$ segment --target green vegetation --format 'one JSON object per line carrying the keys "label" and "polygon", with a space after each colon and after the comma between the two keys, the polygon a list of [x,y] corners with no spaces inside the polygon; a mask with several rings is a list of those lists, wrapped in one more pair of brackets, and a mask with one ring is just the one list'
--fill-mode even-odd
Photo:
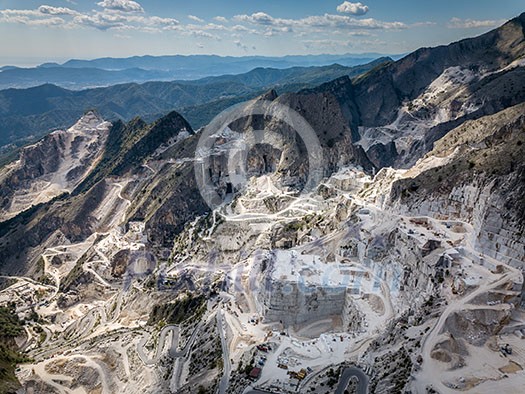
{"label": "green vegetation", "polygon": [[109,175],[121,175],[125,172],[133,165],[143,162],[144,158],[152,154],[160,145],[176,135],[180,130],[185,129],[192,133],[192,128],[180,114],[172,112],[150,125],[146,124],[143,120],[137,117],[126,124],[121,121],[116,122],[110,130],[104,153],[102,158],[96,167],[73,193],[77,194],[89,190],[92,186]]}
{"label": "green vegetation", "polygon": [[283,228],[283,232],[287,233],[288,232],[296,232],[300,230],[305,224],[303,221],[299,220],[295,220],[286,224]]}
{"label": "green vegetation", "polygon": [[201,317],[206,308],[206,301],[203,295],[195,296],[187,295],[171,303],[161,304],[155,305],[149,317],[148,324],[153,325],[163,321],[167,324],[179,324],[187,320],[192,317],[197,320]]}
{"label": "green vegetation", "polygon": [[353,85],[362,83],[369,78],[373,76],[376,76],[377,74],[387,70],[389,66],[393,63],[393,61],[386,59],[388,61],[385,61],[375,65],[375,67],[369,70],[365,70],[352,79]]}
{"label": "green vegetation", "polygon": [[28,360],[18,352],[14,339],[24,332],[22,324],[14,312],[13,308],[0,307],[0,394],[14,392],[20,385],[15,375],[16,364],[22,362]]}
{"label": "green vegetation", "polygon": [[14,313],[13,308],[0,307],[0,338],[14,338],[18,336],[23,332],[22,325],[18,318]]}

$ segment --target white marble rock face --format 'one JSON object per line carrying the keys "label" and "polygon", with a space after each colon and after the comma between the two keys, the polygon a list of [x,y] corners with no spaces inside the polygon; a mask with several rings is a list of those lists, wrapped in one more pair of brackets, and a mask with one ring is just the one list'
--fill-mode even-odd
{"label": "white marble rock face", "polygon": [[321,320],[336,315],[342,315],[346,302],[346,288],[342,287],[328,288],[317,286],[302,286],[295,282],[272,282],[270,292],[263,292],[262,302],[264,306],[264,312],[265,320],[271,322],[277,322],[281,321],[286,326],[294,325],[312,321]]}

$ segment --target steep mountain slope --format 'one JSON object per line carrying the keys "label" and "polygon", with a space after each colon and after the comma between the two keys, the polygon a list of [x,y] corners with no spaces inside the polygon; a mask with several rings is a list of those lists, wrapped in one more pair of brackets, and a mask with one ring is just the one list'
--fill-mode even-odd
{"label": "steep mountain slope", "polygon": [[[407,166],[431,148],[432,143],[463,122],[499,111],[509,106],[523,102],[525,93],[523,60],[525,56],[525,40],[524,35],[525,13],[497,29],[478,37],[435,48],[423,48],[394,63],[388,64],[370,72],[355,81],[355,99],[361,115],[360,123],[362,140],[361,145],[368,151],[370,156],[387,156],[381,164],[386,165]],[[396,146],[394,152],[389,147],[393,142]]]}
{"label": "steep mountain slope", "polygon": [[88,112],[73,126],[66,131],[58,130],[48,135],[36,144],[24,148],[21,152],[18,160],[6,166],[0,170],[0,196],[2,200],[0,208],[0,222],[10,218],[34,205],[48,201],[64,192],[71,192],[84,178],[90,172],[98,160],[106,139],[110,124],[104,121],[93,112]]}
{"label": "steep mountain slope", "polygon": [[[371,126],[378,125],[382,122],[391,122],[397,117],[397,110],[404,100],[412,100],[419,96],[431,83],[447,69],[451,67],[458,67],[465,70],[472,66],[474,72],[478,69],[487,73],[504,68],[513,62],[523,57],[525,50],[524,34],[525,14],[508,22],[501,27],[476,38],[465,39],[447,46],[419,49],[400,60],[364,77],[361,83],[357,83],[357,95],[360,99],[363,116],[363,124]],[[373,101],[365,100],[364,95]],[[384,105],[375,105],[382,102]]]}
{"label": "steep mountain slope", "polygon": [[[173,146],[178,146],[182,149],[193,140],[191,126],[177,113],[173,112],[165,117],[149,125],[137,118],[126,125],[118,121],[105,133],[106,143],[97,148],[97,160],[94,160],[89,171],[81,177],[76,179],[75,187],[63,194],[49,201],[52,195],[47,194],[45,199],[22,214],[2,223],[0,231],[7,241],[2,243],[1,253],[4,264],[2,270],[14,270],[20,272],[29,269],[34,272],[40,268],[37,262],[42,246],[68,238],[71,243],[81,241],[95,232],[104,232],[116,225],[123,219],[117,213],[136,204],[150,204],[148,214],[151,215],[166,202],[161,202],[162,195],[156,189],[152,192],[143,188],[153,188],[149,174],[153,170],[142,166],[144,160],[153,158]],[[156,180],[163,187],[172,189],[165,191],[168,195],[187,192],[192,189],[176,185],[187,182],[195,183],[193,178],[188,176],[188,171],[184,171],[185,176],[176,176],[172,181],[168,181],[177,166],[172,166],[165,178]],[[123,197],[123,192],[138,196],[141,191],[140,199],[131,204],[128,199]],[[61,159],[67,154],[67,147],[58,146],[56,156]],[[20,174],[29,174],[29,167],[22,162],[18,165]],[[187,220],[186,216],[180,215],[172,218],[179,226]],[[52,139],[42,140],[41,146],[47,148],[55,146]],[[26,183],[32,188],[33,178],[20,176],[20,182]],[[57,171],[43,174],[42,178],[48,176],[63,175],[64,171]],[[158,219],[163,226],[169,227],[171,222],[166,217]],[[118,178],[124,174],[129,174],[119,183]],[[72,164],[68,161],[66,156],[63,163]],[[191,150],[187,150],[184,154],[191,154]],[[85,122],[85,117],[77,126]],[[39,165],[42,159],[36,161]]]}
{"label": "steep mountain slope", "polygon": [[435,143],[435,148],[393,184],[389,203],[399,207],[404,211],[412,214],[447,218],[454,217],[473,224],[476,235],[476,245],[479,250],[496,259],[521,268],[525,259],[525,202],[523,198],[525,190],[525,132],[525,104],[521,104],[474,121],[466,122]]}

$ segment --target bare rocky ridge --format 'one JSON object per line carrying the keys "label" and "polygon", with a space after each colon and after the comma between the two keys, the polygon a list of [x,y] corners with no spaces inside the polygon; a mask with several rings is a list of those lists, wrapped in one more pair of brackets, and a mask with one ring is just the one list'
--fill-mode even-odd
{"label": "bare rocky ridge", "polygon": [[463,40],[449,45],[432,48],[422,48],[400,60],[384,67],[375,72],[371,72],[358,80],[355,89],[364,126],[379,126],[390,123],[396,119],[398,109],[402,104],[404,100],[412,100],[419,96],[426,88],[448,68],[453,67],[467,68],[471,67],[484,69],[489,72],[503,68],[522,57],[525,51],[524,29],[525,21],[525,13],[499,28],[476,38]]}

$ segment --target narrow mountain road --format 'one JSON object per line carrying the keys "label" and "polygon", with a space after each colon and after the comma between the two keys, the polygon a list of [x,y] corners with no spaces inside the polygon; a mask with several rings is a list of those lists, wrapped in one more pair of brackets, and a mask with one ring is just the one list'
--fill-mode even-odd
{"label": "narrow mountain road", "polygon": [[478,296],[507,283],[519,274],[512,269],[499,279],[491,282],[481,284],[478,288],[464,297],[449,304],[440,316],[436,323],[422,343],[422,355],[424,362],[421,370],[418,374],[415,384],[419,391],[424,392],[426,386],[431,382],[433,388],[442,393],[452,392],[441,380],[437,379],[436,370],[432,367],[436,365],[431,357],[431,353],[435,346],[441,338],[443,328],[448,317],[454,312],[471,308],[468,304]]}
{"label": "narrow mountain road", "polygon": [[[178,325],[167,325],[161,330],[155,356],[150,360],[147,355],[144,348],[148,338],[144,337],[137,345],[137,351],[140,358],[142,362],[146,365],[154,365],[159,362],[160,358],[162,355],[162,351],[165,345],[166,338],[168,333],[172,332],[172,344],[171,349],[176,348],[178,346],[180,329]],[[170,349],[170,355],[172,354]]]}
{"label": "narrow mountain road", "polygon": [[126,206],[122,213],[121,221],[123,224],[126,220],[127,209],[132,205],[131,201],[127,198],[121,195],[124,187],[121,183],[116,182],[112,184],[119,188],[118,197],[125,202]]}
{"label": "narrow mountain road", "polygon": [[219,394],[226,394],[229,384],[230,377],[231,371],[231,364],[226,336],[226,322],[224,318],[222,309],[217,310],[217,323],[221,341],[222,352],[223,356],[223,374],[221,378],[217,392]]}
{"label": "narrow mountain road", "polygon": [[356,367],[350,367],[344,369],[335,392],[335,394],[343,394],[347,388],[352,378],[355,377],[358,379],[357,392],[359,394],[368,394],[368,386],[369,380],[366,374],[360,369]]}

